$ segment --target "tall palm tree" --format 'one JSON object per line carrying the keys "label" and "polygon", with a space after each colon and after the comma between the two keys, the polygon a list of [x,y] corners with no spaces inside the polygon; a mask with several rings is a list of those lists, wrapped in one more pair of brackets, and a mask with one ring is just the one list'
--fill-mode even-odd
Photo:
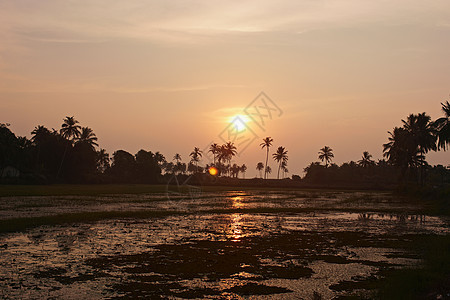
{"label": "tall palm tree", "polygon": [[326,146],[322,147],[318,153],[319,154],[319,158],[323,163],[325,160],[325,167],[327,168],[329,163],[331,162],[334,155],[332,152],[333,151],[330,147]]}
{"label": "tall palm tree", "polygon": [[[60,133],[62,137],[68,140],[69,140],[72,144],[74,139],[79,137],[80,135],[80,125],[76,125],[79,123],[72,115],[71,117],[65,116],[67,117],[63,120],[63,124],[61,126]],[[63,164],[67,151],[69,144],[67,144],[64,151],[60,166],[57,173],[56,178],[60,178],[59,177]]]}
{"label": "tall palm tree", "polygon": [[262,172],[260,172],[264,169],[264,165],[263,162],[258,162],[256,168],[259,172],[260,176],[261,179],[262,177]]}
{"label": "tall palm tree", "polygon": [[393,131],[389,132],[388,143],[383,144],[383,156],[387,158],[390,163],[401,168],[402,178],[406,172],[408,168],[412,168],[417,167],[422,159],[417,147],[411,134],[404,128],[395,127]]}
{"label": "tall palm tree", "polygon": [[198,163],[200,159],[202,156],[202,152],[198,147],[194,147],[194,149],[190,154],[191,160],[195,163],[196,169],[197,173],[198,171]]}
{"label": "tall palm tree", "polygon": [[260,145],[262,149],[266,148],[266,159],[265,168],[264,179],[266,179],[267,175],[267,171],[269,150],[272,145],[273,141],[274,140],[270,137],[267,137],[263,139],[263,143],[260,144]]}
{"label": "tall palm tree", "polygon": [[80,134],[78,138],[76,138],[76,143],[83,143],[89,145],[93,150],[94,148],[94,146],[98,146],[97,139],[98,141],[98,139],[92,129],[88,127],[82,127],[81,130]]}
{"label": "tall palm tree", "polygon": [[216,156],[219,154],[220,150],[220,146],[216,143],[212,143],[214,144],[211,144],[208,152],[211,152],[213,155],[213,163],[215,166],[216,162]]}
{"label": "tall palm tree", "polygon": [[66,117],[63,121],[62,127],[60,130],[60,134],[65,138],[69,140],[72,140],[79,137],[81,133],[80,130],[81,126],[76,124],[80,123],[72,116],[70,117],[66,116]]}
{"label": "tall palm tree", "polygon": [[228,167],[226,167],[226,170],[231,170],[229,165],[230,165],[232,159],[237,153],[237,149],[233,142],[227,142],[227,143],[221,146],[220,149],[218,157],[219,165],[221,161],[227,162],[228,163]]}
{"label": "tall palm tree", "polygon": [[279,177],[281,166],[282,161],[287,161],[288,159],[287,152],[288,152],[284,147],[280,146],[274,154],[273,152],[273,159],[278,162],[279,167],[278,165],[277,179],[279,179]]}
{"label": "tall palm tree", "polygon": [[362,157],[362,159],[358,161],[358,164],[362,167],[366,168],[367,167],[375,165],[375,162],[376,161],[372,160],[372,156],[368,151],[364,151]]}
{"label": "tall palm tree", "polygon": [[412,137],[412,139],[419,152],[421,157],[420,164],[420,182],[422,186],[424,182],[424,173],[425,155],[428,151],[437,149],[436,144],[436,137],[434,127],[430,117],[424,112],[416,115],[412,114],[408,116],[406,121],[402,120],[404,129],[406,129]]}
{"label": "tall palm tree", "polygon": [[436,130],[436,133],[438,140],[437,146],[439,151],[442,148],[445,152],[450,142],[450,104],[447,100],[446,103],[441,103],[442,107],[442,111],[444,112],[444,117],[442,117],[438,119],[434,122],[434,126]]}

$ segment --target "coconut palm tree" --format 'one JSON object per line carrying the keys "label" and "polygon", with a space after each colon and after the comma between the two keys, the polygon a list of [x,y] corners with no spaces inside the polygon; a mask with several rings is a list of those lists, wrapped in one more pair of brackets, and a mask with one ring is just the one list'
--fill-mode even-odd
{"label": "coconut palm tree", "polygon": [[219,163],[220,165],[221,161],[227,162],[228,164],[229,165],[225,166],[225,170],[228,170],[228,174],[229,176],[230,164],[232,159],[237,153],[237,149],[233,142],[227,142],[227,143],[221,146],[220,147],[218,158]]}
{"label": "coconut palm tree", "polygon": [[81,126],[77,125],[79,123],[78,121],[74,119],[74,116],[68,117],[67,115],[66,117],[63,121],[62,127],[60,130],[60,134],[65,138],[69,140],[72,140],[79,137],[81,132],[80,131]]}
{"label": "coconut palm tree", "polygon": [[282,161],[281,164],[281,169],[283,173],[282,172],[282,177],[284,178],[286,173],[290,172],[289,171],[287,168],[287,161]]}
{"label": "coconut palm tree", "polygon": [[196,170],[198,173],[198,163],[200,159],[202,156],[202,151],[197,147],[195,147],[193,151],[190,153],[191,161],[195,162]]}
{"label": "coconut palm tree", "polygon": [[[80,130],[81,126],[77,125],[79,122],[72,116],[70,117],[66,116],[66,117],[63,121],[63,123],[60,130],[60,133],[62,137],[68,140],[69,140],[72,144],[74,139],[79,137],[80,135]],[[57,173],[56,178],[59,178],[60,173],[63,165],[69,144],[67,144],[64,151],[60,166]]]}
{"label": "coconut palm tree", "polygon": [[362,157],[362,159],[358,161],[358,164],[362,167],[367,168],[367,167],[375,165],[375,161],[373,159],[372,161],[372,156],[368,151],[364,151]]}
{"label": "coconut palm tree", "polygon": [[264,169],[264,165],[263,162],[258,162],[256,168],[259,172],[260,176],[261,179],[262,177],[262,172],[260,172]]}
{"label": "coconut palm tree", "polygon": [[173,160],[175,160],[177,164],[182,160],[181,155],[177,153],[176,153],[173,158]]}
{"label": "coconut palm tree", "polygon": [[330,147],[326,146],[322,147],[318,153],[319,154],[319,158],[323,163],[325,160],[325,167],[327,168],[329,163],[331,162],[334,155],[332,152],[333,151]]}
{"label": "coconut palm tree", "polygon": [[442,107],[442,111],[444,112],[444,117],[442,117],[436,120],[433,125],[435,127],[438,140],[437,146],[439,151],[442,148],[445,152],[450,142],[450,104],[447,100],[446,103],[441,103]]}
{"label": "coconut palm tree", "polygon": [[243,174],[243,178],[245,179],[245,175],[247,168],[247,167],[244,163],[240,168],[240,170]]}
{"label": "coconut palm tree", "polygon": [[104,173],[107,168],[109,168],[110,165],[109,164],[110,160],[109,155],[106,151],[105,149],[99,149],[101,150],[97,151],[97,169],[102,173]]}
{"label": "coconut palm tree", "polygon": [[280,146],[274,154],[273,152],[273,159],[278,162],[279,167],[278,165],[277,179],[279,179],[280,172],[281,166],[282,161],[287,161],[288,159],[287,152],[288,152],[284,147]]}
{"label": "coconut palm tree", "polygon": [[214,143],[210,145],[208,153],[209,152],[211,152],[213,155],[213,163],[215,166],[216,162],[216,157],[220,152],[220,146],[216,143]]}
{"label": "coconut palm tree", "polygon": [[401,174],[403,178],[408,168],[414,168],[420,165],[420,161],[422,160],[422,156],[420,154],[411,134],[404,128],[395,127],[393,131],[389,132],[388,143],[383,144],[383,156],[387,158],[390,163],[401,168]]}
{"label": "coconut palm tree", "polygon": [[265,173],[267,174],[271,174],[272,170],[270,166],[267,166],[265,169]]}
{"label": "coconut palm tree", "polygon": [[231,167],[230,169],[232,177],[238,178],[240,170],[240,168],[235,162]]}
{"label": "coconut palm tree", "polygon": [[260,145],[262,149],[266,148],[266,159],[265,168],[264,179],[266,179],[267,175],[267,171],[269,150],[272,145],[273,141],[274,140],[270,137],[267,137],[263,139],[263,143],[260,144]]}
{"label": "coconut palm tree", "polygon": [[78,138],[76,138],[76,143],[83,143],[89,145],[93,150],[94,148],[94,146],[98,146],[97,139],[98,141],[98,139],[92,129],[88,127],[82,127],[81,130],[80,134]]}
{"label": "coconut palm tree", "polygon": [[428,151],[437,149],[436,144],[436,139],[435,130],[432,122],[430,117],[424,112],[416,115],[412,114],[408,116],[406,121],[402,120],[404,129],[408,131],[411,136],[415,146],[418,150],[420,154],[420,182],[422,186],[424,182],[424,175],[425,155]]}

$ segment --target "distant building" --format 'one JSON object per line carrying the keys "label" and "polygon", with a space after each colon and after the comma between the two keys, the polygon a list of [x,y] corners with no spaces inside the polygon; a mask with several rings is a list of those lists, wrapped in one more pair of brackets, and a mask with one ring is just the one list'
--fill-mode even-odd
{"label": "distant building", "polygon": [[20,171],[17,169],[11,166],[6,166],[5,168],[1,169],[0,170],[0,178],[16,178],[20,177]]}

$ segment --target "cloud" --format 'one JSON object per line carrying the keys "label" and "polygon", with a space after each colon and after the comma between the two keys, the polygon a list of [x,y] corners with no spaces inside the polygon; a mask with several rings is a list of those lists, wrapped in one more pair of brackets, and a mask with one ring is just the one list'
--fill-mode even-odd
{"label": "cloud", "polygon": [[[85,42],[94,39],[134,38],[148,40],[172,42],[190,42],[207,37],[230,34],[255,33],[279,31],[297,33],[307,30],[374,22],[394,23],[423,22],[438,22],[448,25],[449,17],[444,12],[450,10],[450,3],[445,0],[433,1],[433,5],[423,4],[423,1],[409,1],[405,0],[393,1],[332,0],[324,1],[266,1],[262,0],[232,1],[201,1],[197,0],[183,1],[146,1],[142,0],[113,2],[104,0],[74,1],[63,1],[51,0],[31,1],[17,0],[1,4],[0,29],[26,35],[30,38],[51,42]],[[40,36],[37,31],[48,31],[45,37]],[[76,39],[70,38],[73,34],[78,35]]]}

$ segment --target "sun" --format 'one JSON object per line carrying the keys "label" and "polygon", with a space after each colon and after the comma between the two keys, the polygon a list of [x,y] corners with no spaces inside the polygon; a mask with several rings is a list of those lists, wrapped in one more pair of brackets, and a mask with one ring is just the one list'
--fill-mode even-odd
{"label": "sun", "polygon": [[250,120],[248,116],[239,114],[233,116],[229,119],[229,123],[231,123],[235,129],[235,130],[239,132],[244,130],[247,128],[247,124]]}
{"label": "sun", "polygon": [[218,174],[218,169],[214,167],[210,167],[209,170],[208,169],[210,175],[215,176]]}

